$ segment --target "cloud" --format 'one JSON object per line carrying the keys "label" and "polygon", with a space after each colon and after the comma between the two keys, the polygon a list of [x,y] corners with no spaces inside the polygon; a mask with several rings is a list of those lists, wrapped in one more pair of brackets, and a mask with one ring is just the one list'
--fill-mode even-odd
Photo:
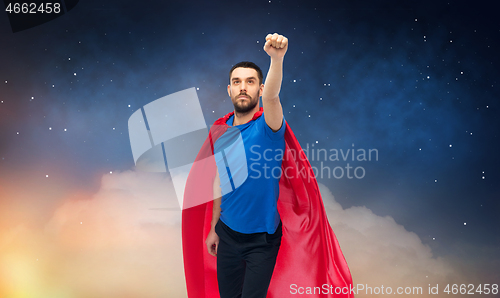
{"label": "cloud", "polygon": [[20,225],[15,228],[0,234],[0,284],[2,288],[0,296],[7,297],[65,297],[186,297],[183,269],[180,224],[180,208],[171,188],[170,179],[164,174],[127,171],[103,176],[101,186],[98,192],[90,196],[78,194],[68,197],[54,212],[52,217],[42,229]]}
{"label": "cloud", "polygon": [[[406,288],[421,287],[424,295],[428,294],[429,284],[433,287],[439,284],[439,295],[432,295],[436,297],[448,295],[442,292],[447,284],[467,284],[474,283],[478,285],[481,280],[479,276],[471,276],[465,268],[460,269],[450,261],[441,257],[434,257],[429,246],[423,244],[418,235],[407,230],[390,216],[383,217],[375,215],[372,211],[363,206],[343,209],[326,186],[320,184],[320,189],[330,223],[338,239],[345,257],[349,265],[355,286],[358,284],[373,288],[390,287],[394,293],[398,287]],[[363,289],[357,297],[370,297],[377,296]]]}
{"label": "cloud", "polygon": [[[144,297],[186,297],[181,244],[180,211],[170,179],[165,174],[127,171],[103,175],[100,189],[93,195],[76,194],[66,198],[43,228],[21,225],[0,234],[0,296],[11,297]],[[430,248],[422,243],[419,237],[398,224],[390,217],[379,217],[365,207],[352,207],[344,210],[335,200],[329,188],[319,185],[332,227],[338,238],[352,274],[354,283],[376,288],[421,287],[425,296],[429,285],[440,284],[440,294],[447,283],[474,283],[479,279],[467,275],[466,266],[459,269],[446,259],[433,256]],[[362,291],[356,297],[375,297]]]}

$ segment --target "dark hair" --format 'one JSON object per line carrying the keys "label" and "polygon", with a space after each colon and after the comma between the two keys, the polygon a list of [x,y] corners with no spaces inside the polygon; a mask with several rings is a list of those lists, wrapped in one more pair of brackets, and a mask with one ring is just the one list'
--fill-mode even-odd
{"label": "dark hair", "polygon": [[234,69],[239,68],[251,68],[256,70],[258,74],[259,84],[259,85],[262,84],[263,80],[263,74],[261,70],[255,63],[247,61],[243,61],[234,65],[229,72],[229,79],[231,79],[231,75]]}

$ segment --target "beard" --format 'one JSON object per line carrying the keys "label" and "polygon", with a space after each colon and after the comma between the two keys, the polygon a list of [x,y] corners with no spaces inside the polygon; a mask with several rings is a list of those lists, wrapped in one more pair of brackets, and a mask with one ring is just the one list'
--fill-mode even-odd
{"label": "beard", "polygon": [[[246,93],[241,93],[243,94],[239,94],[233,98],[233,103],[235,112],[238,113],[242,114],[246,114],[254,109],[257,105],[259,101],[259,98],[257,94],[254,98]],[[237,98],[240,96],[244,95],[248,98],[243,102]]]}

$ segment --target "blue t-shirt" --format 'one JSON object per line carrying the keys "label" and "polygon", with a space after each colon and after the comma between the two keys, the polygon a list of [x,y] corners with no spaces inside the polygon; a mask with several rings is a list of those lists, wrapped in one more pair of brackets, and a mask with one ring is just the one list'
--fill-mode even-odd
{"label": "blue t-shirt", "polygon": [[284,116],[281,128],[276,132],[272,131],[265,121],[263,113],[259,118],[244,124],[233,126],[234,115],[229,118],[227,124],[231,127],[214,143],[214,154],[220,178],[222,195],[220,219],[233,230],[242,233],[253,233],[266,232],[273,234],[281,221],[277,208],[277,203],[279,195],[279,182],[282,172],[281,166],[285,147],[284,135],[286,126]]}

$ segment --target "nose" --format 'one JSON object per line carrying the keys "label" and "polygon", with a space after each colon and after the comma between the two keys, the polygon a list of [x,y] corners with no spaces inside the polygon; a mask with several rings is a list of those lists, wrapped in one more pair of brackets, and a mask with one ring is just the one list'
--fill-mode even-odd
{"label": "nose", "polygon": [[247,86],[245,82],[242,82],[240,85],[240,94],[242,91],[246,92],[246,88]]}

